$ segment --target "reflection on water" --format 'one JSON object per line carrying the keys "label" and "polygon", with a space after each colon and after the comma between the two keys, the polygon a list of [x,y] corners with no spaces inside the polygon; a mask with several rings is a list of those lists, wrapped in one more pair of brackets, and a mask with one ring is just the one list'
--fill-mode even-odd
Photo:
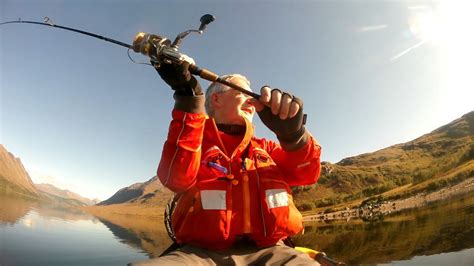
{"label": "reflection on water", "polygon": [[[123,265],[130,262],[158,256],[170,243],[161,219],[107,214],[102,214],[98,219],[79,210],[55,206],[46,207],[34,202],[0,198],[0,265]],[[433,264],[473,265],[474,237],[474,194],[446,202],[431,205],[421,209],[409,211],[393,216],[386,216],[383,220],[367,223],[360,220],[353,220],[348,222],[316,223],[307,224],[306,233],[294,239],[296,244],[323,251],[332,257],[350,264],[379,264],[388,263],[396,265]]]}
{"label": "reflection on water", "polygon": [[103,213],[99,214],[96,214],[98,218],[104,225],[108,227],[113,234],[122,242],[134,247],[139,248],[146,252],[151,257],[157,257],[167,248],[171,245],[171,241],[169,238],[163,223],[163,218],[157,218],[127,215],[120,215],[108,213]]}
{"label": "reflection on water", "polygon": [[[454,265],[464,265],[468,253],[458,252],[467,249],[474,249],[474,195],[466,195],[466,196],[448,201],[430,205],[421,209],[406,211],[401,214],[387,216],[382,220],[368,223],[358,220],[346,222],[322,223],[318,222],[307,224],[306,233],[296,238],[296,244],[324,251],[333,257],[351,264],[369,264],[386,263],[397,261],[409,260],[413,263],[422,256],[457,252],[454,256],[450,256]],[[470,263],[465,265],[473,265],[472,254]],[[440,260],[447,255],[438,255]]]}
{"label": "reflection on water", "polygon": [[1,197],[0,202],[0,265],[123,265],[131,261],[147,259],[140,249],[136,249],[117,241],[109,229],[92,216],[75,209],[66,208],[58,206],[44,206],[36,202]]}
{"label": "reflection on water", "polygon": [[414,265],[457,265],[455,266],[462,265],[467,265],[471,266],[474,265],[474,248],[463,250],[462,251],[446,253],[426,256],[416,256],[410,260],[400,261],[393,261],[388,265],[400,265],[398,266],[407,265],[405,266]]}
{"label": "reflection on water", "polygon": [[6,197],[0,197],[1,204],[0,205],[0,225],[8,224],[12,225],[16,223],[19,219],[27,214],[29,210],[34,204],[34,202],[30,202],[25,200],[19,200]]}

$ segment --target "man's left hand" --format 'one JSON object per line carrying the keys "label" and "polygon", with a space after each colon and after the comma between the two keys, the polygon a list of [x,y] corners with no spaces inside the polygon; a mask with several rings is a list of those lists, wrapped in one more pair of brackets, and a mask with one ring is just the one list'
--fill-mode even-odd
{"label": "man's left hand", "polygon": [[257,100],[252,101],[255,107],[257,112],[262,111],[265,106],[269,107],[273,115],[279,116],[279,118],[283,120],[293,118],[298,112],[302,107],[302,102],[297,98],[289,94],[278,89],[272,89],[268,86],[261,87],[261,97]]}
{"label": "man's left hand", "polygon": [[306,143],[308,137],[305,130],[304,125],[303,102],[298,98],[277,89],[272,89],[267,86],[261,87],[261,97],[258,99],[251,99],[251,100],[260,118],[265,125],[276,134],[282,145],[289,150],[297,149]]}

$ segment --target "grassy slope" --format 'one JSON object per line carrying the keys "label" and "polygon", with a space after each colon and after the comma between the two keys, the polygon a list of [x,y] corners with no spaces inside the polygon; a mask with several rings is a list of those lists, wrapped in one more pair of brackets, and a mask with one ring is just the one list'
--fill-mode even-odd
{"label": "grassy slope", "polygon": [[40,198],[39,194],[35,194],[21,186],[18,185],[11,182],[0,173],[0,195],[8,196],[17,197],[28,199],[40,199]]}
{"label": "grassy slope", "polygon": [[[337,164],[323,163],[323,172],[318,183],[311,186],[295,188],[295,200],[299,209],[308,213],[316,212],[324,208],[341,204],[358,204],[364,199],[382,194],[383,196],[392,198],[407,197],[416,193],[431,191],[460,182],[474,175],[474,112],[471,112],[445,126],[410,142],[395,145],[378,151],[344,159]],[[140,196],[126,202],[100,207],[92,207],[87,209],[95,212],[119,214],[126,214],[143,216],[149,215],[153,216],[162,214],[167,199],[172,195],[169,191],[163,190],[158,180],[155,178],[145,183],[139,185],[143,186]]]}
{"label": "grassy slope", "polygon": [[460,182],[474,175],[474,111],[457,120],[417,139],[403,144],[398,144],[378,151],[344,159],[336,164],[324,163],[322,175],[317,185],[294,189],[298,207],[303,210],[312,210],[337,204],[354,201],[384,193],[388,193],[392,197],[406,197],[415,193],[431,191]]}
{"label": "grassy slope", "polygon": [[8,152],[4,146],[0,143],[0,193],[9,194],[16,194],[28,197],[37,198],[39,197],[39,193],[34,186],[20,159],[15,157],[12,153]]}

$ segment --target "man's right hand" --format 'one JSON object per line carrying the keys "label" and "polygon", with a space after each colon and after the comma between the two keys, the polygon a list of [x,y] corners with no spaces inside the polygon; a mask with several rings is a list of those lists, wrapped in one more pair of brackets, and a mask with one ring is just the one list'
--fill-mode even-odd
{"label": "man's right hand", "polygon": [[176,94],[181,95],[186,95],[190,96],[197,95],[202,95],[202,89],[199,83],[195,77],[190,73],[189,68],[189,63],[185,61],[179,65],[173,64],[161,63],[159,67],[154,63],[154,66],[160,76],[172,89],[176,91]]}

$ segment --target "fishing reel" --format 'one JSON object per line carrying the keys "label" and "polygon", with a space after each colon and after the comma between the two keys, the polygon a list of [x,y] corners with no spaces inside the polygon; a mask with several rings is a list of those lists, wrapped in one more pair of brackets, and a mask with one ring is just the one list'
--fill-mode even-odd
{"label": "fishing reel", "polygon": [[192,58],[180,52],[179,48],[183,39],[191,33],[195,33],[202,34],[208,24],[214,21],[215,17],[207,13],[200,18],[201,25],[197,30],[191,29],[183,32],[178,35],[173,42],[167,38],[162,36],[141,32],[137,33],[132,44],[129,48],[150,58],[151,64],[158,69],[163,64],[175,64],[179,65],[185,62],[189,63],[189,70],[191,74],[196,75],[206,80],[213,82],[218,82],[228,86],[245,94],[258,99],[260,95],[247,90],[229,81],[222,79],[218,75],[207,69],[198,67]]}
{"label": "fishing reel", "polygon": [[[179,46],[184,38],[191,33],[195,33],[202,34],[208,24],[215,20],[215,17],[209,14],[205,14],[200,20],[201,24],[198,30],[191,29],[181,33],[177,36],[173,42],[166,38],[158,35],[140,32],[135,37],[132,45],[115,40],[101,35],[73,28],[59,25],[52,22],[50,18],[45,17],[44,22],[28,21],[21,20],[1,22],[0,26],[8,24],[19,23],[23,23],[40,25],[57,28],[82,34],[121,46],[142,54],[150,58],[152,64],[155,68],[159,68],[162,63],[171,64],[181,64],[184,62],[189,62],[189,72],[211,82],[218,82],[256,99],[260,98],[260,95],[254,93],[231,82],[221,78],[215,73],[207,69],[198,67],[192,58],[179,52]],[[132,58],[128,55],[131,60],[135,62]]]}
{"label": "fishing reel", "polygon": [[215,16],[208,14],[202,16],[200,20],[201,24],[198,30],[192,29],[188,30],[179,34],[172,43],[169,39],[158,35],[139,32],[134,38],[132,46],[133,51],[140,53],[150,58],[153,64],[157,69],[162,63],[171,64],[180,64],[186,61],[191,65],[195,65],[194,60],[190,57],[179,52],[179,47],[183,39],[191,33],[195,33],[202,34],[208,24],[215,20]]}

